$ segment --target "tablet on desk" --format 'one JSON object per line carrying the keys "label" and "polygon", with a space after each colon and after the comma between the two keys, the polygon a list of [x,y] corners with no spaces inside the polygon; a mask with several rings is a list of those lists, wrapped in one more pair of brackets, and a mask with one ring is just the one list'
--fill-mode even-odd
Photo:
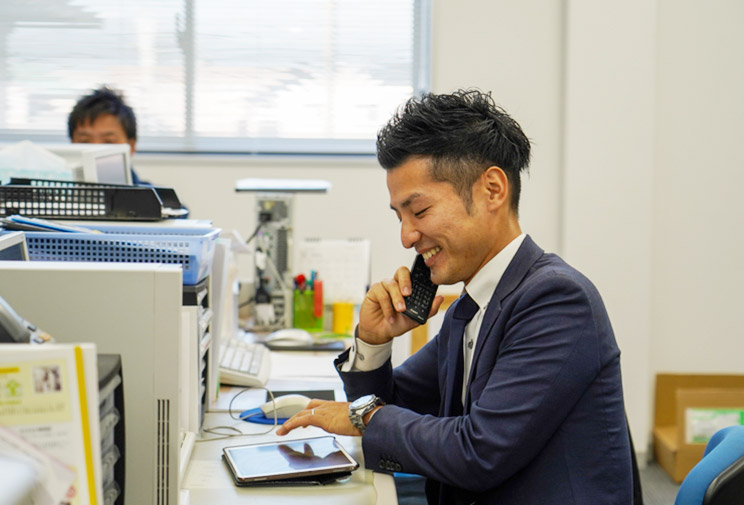
{"label": "tablet on desk", "polygon": [[273,485],[326,484],[348,475],[360,466],[332,436],[320,437],[227,447],[223,448],[223,457],[232,474],[236,484],[241,486],[252,485]]}

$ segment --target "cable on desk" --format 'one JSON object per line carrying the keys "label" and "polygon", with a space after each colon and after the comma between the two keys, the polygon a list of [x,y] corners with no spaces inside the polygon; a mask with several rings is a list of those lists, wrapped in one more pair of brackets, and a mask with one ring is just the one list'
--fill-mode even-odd
{"label": "cable on desk", "polygon": [[[234,426],[215,426],[201,429],[203,432],[215,436],[210,438],[196,439],[196,443],[226,439],[243,436],[247,436],[264,435],[269,433],[275,429],[278,425],[278,420],[276,412],[276,406],[274,394],[270,389],[260,386],[249,388],[244,388],[231,399],[228,408],[228,413],[232,419],[239,421],[243,421],[252,414],[243,416],[239,415],[234,415],[232,407],[233,403],[239,396],[247,391],[254,389],[262,389],[266,391],[272,403],[274,421],[270,428],[266,431],[255,433],[246,433]],[[218,430],[226,430],[228,433]]]}
{"label": "cable on desk", "polygon": [[242,308],[249,305],[253,304],[254,300],[255,302],[255,297],[252,297],[247,300],[243,302],[241,302],[238,306],[238,308]]}
{"label": "cable on desk", "polygon": [[249,244],[258,234],[262,227],[262,223],[259,223],[252,234],[251,235],[245,242],[247,244]]}

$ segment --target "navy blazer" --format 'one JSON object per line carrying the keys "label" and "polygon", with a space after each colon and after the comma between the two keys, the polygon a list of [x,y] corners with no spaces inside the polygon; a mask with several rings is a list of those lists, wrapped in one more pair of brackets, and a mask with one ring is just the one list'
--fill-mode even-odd
{"label": "navy blazer", "polygon": [[[374,415],[361,440],[366,467],[377,471],[414,473],[427,477],[427,497],[430,504],[569,505],[626,505],[632,503],[631,456],[625,416],[618,347],[603,303],[593,283],[554,254],[546,254],[527,236],[497,285],[483,319],[469,377],[464,407],[461,402],[461,338],[450,338],[449,331],[454,305],[447,311],[439,334],[393,371],[390,362],[371,372],[340,372],[349,400],[374,392],[389,404]],[[337,365],[348,359],[348,351],[338,356]]]}

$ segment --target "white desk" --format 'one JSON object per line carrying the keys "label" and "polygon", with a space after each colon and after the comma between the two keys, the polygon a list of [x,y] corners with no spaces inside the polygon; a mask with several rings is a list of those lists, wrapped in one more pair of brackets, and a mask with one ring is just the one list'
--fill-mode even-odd
{"label": "white desk", "polygon": [[[279,439],[272,430],[269,434],[241,437],[196,443],[181,485],[180,505],[232,505],[244,502],[253,505],[274,505],[281,503],[316,505],[341,505],[356,504],[397,505],[397,497],[392,476],[365,470],[360,437],[337,436],[338,440],[360,464],[361,468],[353,472],[349,480],[324,486],[250,487],[236,487],[229,471],[221,459],[222,448],[226,446],[269,441]],[[336,390],[336,398],[343,398],[340,380],[333,375],[332,362],[335,353],[284,352],[272,354],[272,375],[267,386],[274,390],[292,391],[303,390]],[[219,425],[236,427],[245,433],[260,433],[266,431],[270,426],[232,420],[228,412],[207,412],[203,426],[207,428]],[[246,392],[236,399],[232,409],[239,411],[254,407],[263,399],[264,393],[260,390]],[[286,440],[324,435],[324,431],[313,427],[297,429],[282,439]],[[224,410],[229,399],[229,393],[221,393],[215,408]],[[211,437],[207,433],[203,438]]]}

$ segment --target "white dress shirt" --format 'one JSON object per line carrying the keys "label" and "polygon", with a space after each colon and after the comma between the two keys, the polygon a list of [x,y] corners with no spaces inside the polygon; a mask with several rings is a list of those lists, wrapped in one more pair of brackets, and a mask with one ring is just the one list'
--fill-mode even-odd
{"label": "white dress shirt", "polygon": [[[479,309],[466,327],[463,340],[464,374],[461,400],[464,404],[467,387],[467,382],[477,341],[478,335],[486,308],[503,274],[517,252],[525,237],[524,232],[512,241],[493,258],[477,272],[465,288],[465,290],[477,304]],[[347,361],[341,365],[341,371],[371,371],[383,366],[392,354],[392,341],[377,345],[369,344],[356,337]]]}

